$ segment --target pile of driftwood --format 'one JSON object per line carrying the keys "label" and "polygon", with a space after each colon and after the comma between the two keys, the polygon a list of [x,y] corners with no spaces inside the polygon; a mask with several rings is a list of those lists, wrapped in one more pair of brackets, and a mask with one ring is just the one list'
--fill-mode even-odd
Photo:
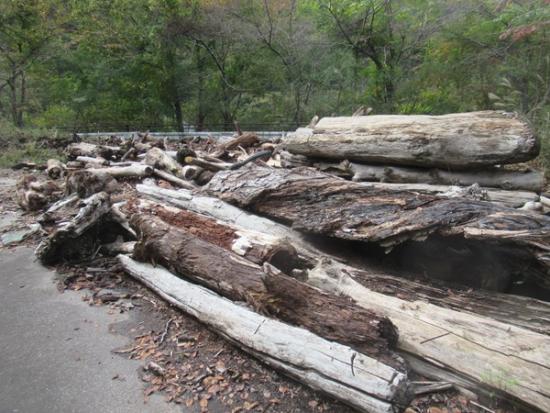
{"label": "pile of driftwood", "polygon": [[[271,165],[296,166],[297,154],[302,147],[315,148],[316,135],[322,143],[310,156],[341,152],[340,158],[392,156],[432,162],[441,168],[443,144],[430,142],[454,133],[485,142],[475,151],[464,147],[462,165],[482,165],[488,158],[494,164],[531,158],[538,144],[513,116],[494,114],[465,114],[445,127],[437,117],[423,120],[423,139],[408,137],[387,126],[377,132],[381,137],[377,145],[368,144],[366,120],[350,119],[363,125],[354,129],[361,137],[350,150],[345,148],[357,135],[342,136],[331,143],[314,133],[301,145],[299,134],[278,143],[260,143],[256,135],[244,133],[222,142],[201,139],[175,143],[138,136],[133,140],[96,143],[72,143],[67,149],[69,161],[48,176],[63,193],[46,201],[39,221],[47,233],[35,252],[43,263],[54,264],[63,260],[77,261],[100,254],[116,256],[126,272],[184,311],[193,316],[247,352],[279,370],[364,412],[394,412],[403,410],[417,394],[452,388],[500,397],[532,410],[550,411],[550,303],[504,292],[517,274],[543,288],[550,286],[550,218],[538,212],[512,208],[464,193],[450,195],[385,186],[369,186],[308,167],[280,168]],[[420,244],[443,245],[467,269],[477,259],[492,266],[481,282],[468,273],[453,274],[452,285],[404,275],[371,251],[394,251],[412,243]],[[30,190],[39,193],[38,179],[25,178],[28,185],[19,184],[22,201]],[[332,123],[340,128],[347,122],[323,119],[315,128]],[[498,119],[502,141],[497,137],[491,119]],[[450,146],[446,156],[457,157],[460,149]],[[388,147],[380,149],[386,143],[400,146],[401,152]],[[417,374],[435,381],[417,382]],[[479,283],[480,290],[459,286]],[[417,117],[411,117],[407,130],[411,129]],[[417,261],[432,259],[419,253]],[[431,147],[422,152],[421,143]]]}

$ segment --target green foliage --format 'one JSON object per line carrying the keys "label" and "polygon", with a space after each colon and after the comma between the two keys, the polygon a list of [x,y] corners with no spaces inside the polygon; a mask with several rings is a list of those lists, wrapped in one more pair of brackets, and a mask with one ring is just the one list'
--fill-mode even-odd
{"label": "green foliage", "polygon": [[543,140],[543,163],[550,164],[549,114],[550,110],[550,6],[546,0],[460,0],[368,0],[201,0],[4,0],[0,24],[0,117],[20,126],[65,130],[178,129],[184,122],[205,129],[232,129],[234,120],[252,128],[291,128],[308,123],[312,116],[350,114],[360,105],[372,106],[374,113],[425,113],[432,114],[489,109],[518,111],[530,119]]}

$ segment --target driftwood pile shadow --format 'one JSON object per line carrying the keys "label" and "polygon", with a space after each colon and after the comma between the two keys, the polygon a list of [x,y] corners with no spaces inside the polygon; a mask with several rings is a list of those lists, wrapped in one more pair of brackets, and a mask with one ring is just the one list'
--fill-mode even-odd
{"label": "driftwood pile shadow", "polygon": [[[504,400],[526,410],[550,411],[550,303],[534,298],[550,291],[550,219],[545,213],[542,173],[532,170],[503,167],[536,158],[540,145],[527,124],[515,115],[494,111],[439,116],[368,116],[325,119],[272,142],[263,142],[250,131],[225,139],[186,138],[174,142],[137,133],[131,140],[109,137],[93,142],[74,142],[66,148],[68,161],[51,160],[43,168],[50,180],[35,174],[20,180],[16,193],[23,209],[44,211],[39,220],[46,234],[35,252],[40,260],[48,265],[100,255],[116,256],[127,273],[250,354],[286,374],[363,412],[396,412],[404,410],[416,395],[453,388]],[[518,295],[524,285],[532,286],[538,294]]]}

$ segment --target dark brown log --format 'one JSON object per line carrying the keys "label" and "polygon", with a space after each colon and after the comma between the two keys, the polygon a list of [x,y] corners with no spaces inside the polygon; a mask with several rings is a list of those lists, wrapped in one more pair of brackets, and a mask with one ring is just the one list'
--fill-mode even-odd
{"label": "dark brown log", "polygon": [[366,187],[360,184],[333,177],[308,168],[299,168],[290,170],[256,166],[252,166],[238,171],[222,171],[214,176],[204,191],[226,201],[264,215],[278,219],[301,231],[349,240],[375,242],[386,248],[391,248],[407,240],[422,240],[432,233],[447,237],[454,237],[479,240],[486,243],[488,249],[502,245],[513,260],[510,264],[534,277],[540,277],[538,281],[550,285],[548,274],[550,266],[550,218],[537,214],[498,206],[488,202],[456,198],[446,198],[407,191],[396,191]]}
{"label": "dark brown log", "polygon": [[246,132],[242,134],[222,145],[223,150],[231,150],[236,148],[240,146],[244,148],[258,144],[259,140],[256,134],[252,132]]}
{"label": "dark brown log", "polygon": [[[245,301],[260,311],[269,312],[269,303],[273,304],[273,299],[266,289],[262,280],[265,274],[261,267],[224,248],[212,243],[206,242],[184,228],[171,226],[159,218],[145,214],[135,214],[130,221],[140,237],[133,254],[139,260],[161,264],[173,272],[197,282],[234,301]],[[388,319],[378,317],[374,312],[365,311],[348,299],[331,298],[326,310],[333,311],[337,308],[345,308],[341,315],[325,313],[319,305],[326,297],[322,292],[304,285],[301,293],[310,297],[303,302],[299,313],[290,316],[292,309],[280,313],[278,317],[285,321],[299,323],[308,327],[315,333],[327,338],[342,337],[342,344],[348,344],[367,354],[373,355],[395,365],[397,358],[387,351],[396,341],[396,333]],[[346,317],[351,313],[361,315],[345,326],[345,320],[325,328],[325,319],[330,318]],[[312,303],[311,311],[307,311],[310,299]]]}
{"label": "dark brown log", "polygon": [[494,165],[516,163],[534,159],[540,152],[540,143],[528,124],[517,115],[501,112],[484,111],[478,112],[452,114],[439,116],[415,115],[384,115],[322,118],[313,129],[300,129],[286,137],[283,142],[287,150],[293,153],[314,157],[343,160],[345,159],[371,163],[459,169],[478,168]]}

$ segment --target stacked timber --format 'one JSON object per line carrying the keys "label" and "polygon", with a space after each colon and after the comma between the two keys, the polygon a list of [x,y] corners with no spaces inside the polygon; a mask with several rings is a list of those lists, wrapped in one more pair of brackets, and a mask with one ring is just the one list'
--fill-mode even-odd
{"label": "stacked timber", "polygon": [[[437,185],[438,189],[423,187],[423,191],[445,193],[450,189],[441,191],[441,186],[453,186],[466,187],[477,185],[483,188],[497,188],[511,193],[505,194],[485,194],[486,200],[496,201],[509,206],[537,202],[544,183],[543,173],[527,168],[522,170],[506,168],[502,165],[515,164],[531,160],[539,155],[540,143],[525,120],[514,114],[492,111],[482,111],[438,116],[416,115],[381,115],[323,118],[310,127],[300,129],[286,137],[283,142],[285,150],[298,159],[305,157],[321,170],[351,179],[358,182],[377,182],[383,184],[400,184],[402,189],[417,190],[419,184],[430,186]],[[502,202],[503,196],[508,201]]]}

